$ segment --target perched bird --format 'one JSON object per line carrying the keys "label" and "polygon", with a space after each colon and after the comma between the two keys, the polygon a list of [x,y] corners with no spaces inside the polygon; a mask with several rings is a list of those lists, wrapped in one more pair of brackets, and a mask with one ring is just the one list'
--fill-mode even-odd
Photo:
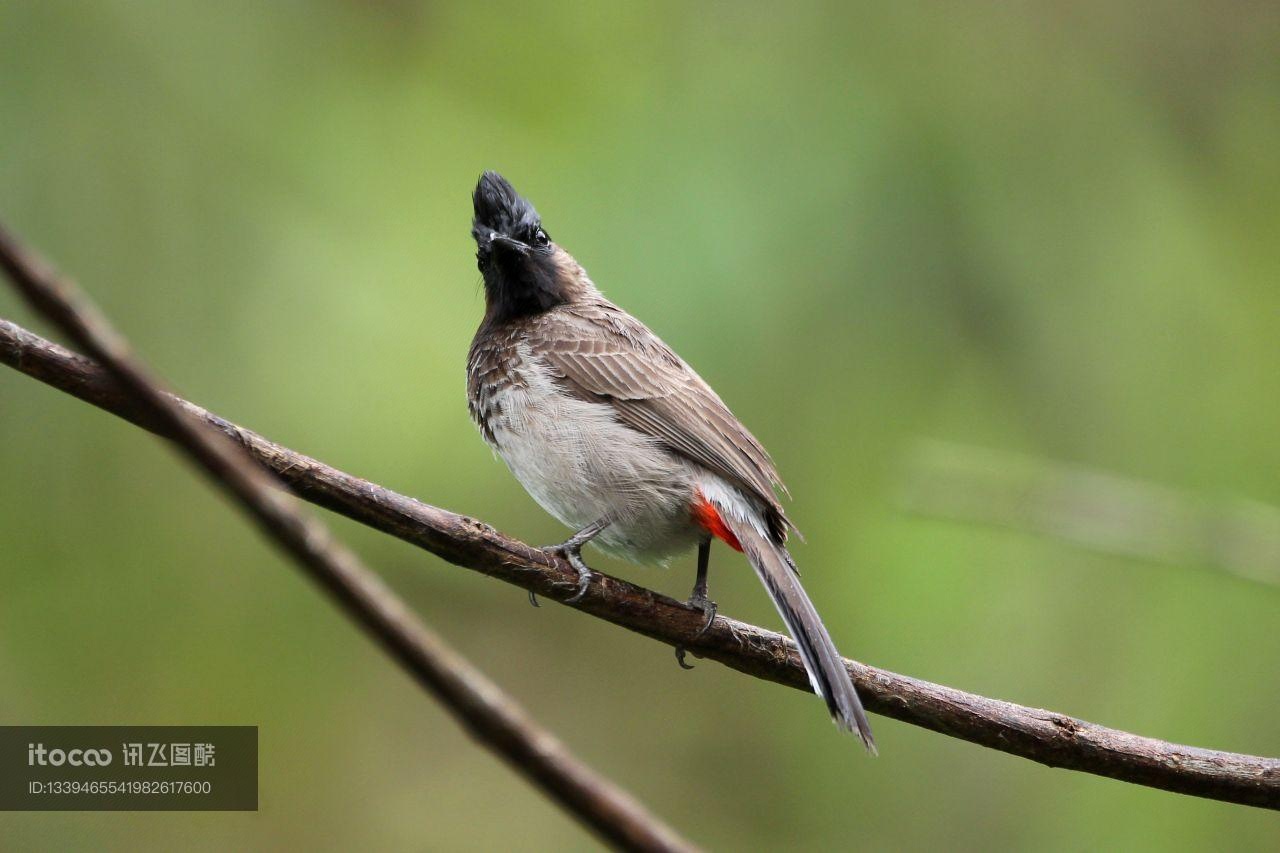
{"label": "perched bird", "polygon": [[473,233],[487,307],[470,349],[467,366],[469,410],[481,433],[528,492],[550,514],[577,532],[565,542],[545,550],[563,556],[579,573],[578,599],[588,588],[591,573],[579,554],[588,541],[612,554],[637,562],[662,562],[697,545],[697,577],[689,604],[706,614],[705,630],[714,622],[716,607],[706,593],[711,538],[715,537],[744,553],[771,597],[797,645],[814,691],[823,698],[836,724],[858,734],[871,751],[875,751],[868,720],[834,643],[802,587],[785,541],[792,526],[774,491],[785,488],[769,455],[700,376],[646,326],[606,299],[572,256],[550,238],[533,206],[496,172],[485,171],[473,192]]}

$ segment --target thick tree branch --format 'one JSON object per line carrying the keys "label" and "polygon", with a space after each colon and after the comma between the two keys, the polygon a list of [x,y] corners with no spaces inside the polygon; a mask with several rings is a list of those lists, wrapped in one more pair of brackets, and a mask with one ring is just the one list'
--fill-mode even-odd
{"label": "thick tree branch", "polygon": [[[987,698],[849,661],[845,662],[869,711],[1045,764],[1212,799],[1280,810],[1280,760],[1183,746],[1115,730],[1056,713]],[[294,452],[189,403],[175,400],[188,412],[232,437],[304,499],[421,547],[449,561],[559,601],[574,593],[576,573],[565,563],[498,532],[482,522],[416,501]],[[778,634],[720,616],[700,638],[702,614],[671,598],[597,572],[585,596],[572,607],[673,646],[684,646],[691,652],[748,674],[805,691],[810,687],[792,641]],[[0,319],[0,360],[28,375],[162,435],[165,429],[128,402],[113,381],[93,362]]]}
{"label": "thick tree branch", "polygon": [[0,227],[0,261],[18,291],[38,310],[99,360],[106,371],[97,370],[103,381],[109,381],[118,399],[197,462],[215,483],[224,488],[277,544],[358,624],[450,711],[477,740],[505,760],[601,838],[622,849],[644,851],[690,851],[694,848],[627,794],[577,760],[551,733],[541,727],[516,703],[430,631],[386,585],[293,498],[275,487],[276,483],[224,429],[161,389],[159,382],[133,353],[128,343],[71,282],[63,280]]}

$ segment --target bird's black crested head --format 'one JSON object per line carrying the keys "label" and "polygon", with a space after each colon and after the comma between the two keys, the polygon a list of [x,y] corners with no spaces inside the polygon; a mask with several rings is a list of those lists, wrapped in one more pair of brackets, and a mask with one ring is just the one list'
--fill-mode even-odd
{"label": "bird's black crested head", "polygon": [[489,317],[497,319],[506,319],[538,313],[570,300],[578,288],[562,259],[565,255],[550,239],[542,227],[541,220],[531,203],[519,194],[505,178],[493,171],[484,171],[473,192],[473,211],[472,235],[477,245],[477,264],[484,278]]}
{"label": "bird's black crested head", "polygon": [[493,171],[485,171],[479,179],[473,194],[474,219],[473,224],[473,235],[478,239],[487,232],[495,232],[519,239],[524,236],[532,236],[530,232],[540,226],[540,219],[532,204],[522,197],[504,177]]}

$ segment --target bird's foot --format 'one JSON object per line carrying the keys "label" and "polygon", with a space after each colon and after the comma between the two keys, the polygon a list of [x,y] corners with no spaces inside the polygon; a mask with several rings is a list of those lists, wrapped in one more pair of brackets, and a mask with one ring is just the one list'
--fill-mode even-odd
{"label": "bird's foot", "polygon": [[540,549],[546,554],[563,558],[578,572],[577,591],[570,597],[565,599],[566,603],[576,603],[584,596],[590,584],[592,571],[581,558],[581,550],[582,544],[571,539],[558,545],[546,546]]}
{"label": "bird's foot", "polygon": [[687,602],[687,606],[693,609],[701,611],[705,616],[705,621],[693,639],[699,639],[708,631],[715,619],[718,611],[717,604],[706,596],[705,592],[701,593],[695,593]]}
{"label": "bird's foot", "polygon": [[[693,609],[701,611],[705,616],[705,622],[694,636],[695,640],[703,636],[713,623],[717,613],[717,604],[706,597],[705,592],[701,593],[695,592],[686,605]],[[693,665],[687,663],[685,659],[688,650],[682,645],[675,648],[675,656],[680,667],[687,670],[694,669]]]}

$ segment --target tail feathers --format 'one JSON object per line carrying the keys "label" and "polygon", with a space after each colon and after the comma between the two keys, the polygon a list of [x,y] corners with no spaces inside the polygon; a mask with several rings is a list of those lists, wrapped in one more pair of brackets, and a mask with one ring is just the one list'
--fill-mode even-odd
{"label": "tail feathers", "polygon": [[843,730],[856,732],[868,750],[875,755],[876,748],[867,717],[840,655],[813,605],[799,583],[794,562],[785,548],[770,539],[748,519],[739,519],[732,511],[720,513],[740,543],[744,552],[767,590],[797,646],[814,692],[825,701],[834,722]]}

